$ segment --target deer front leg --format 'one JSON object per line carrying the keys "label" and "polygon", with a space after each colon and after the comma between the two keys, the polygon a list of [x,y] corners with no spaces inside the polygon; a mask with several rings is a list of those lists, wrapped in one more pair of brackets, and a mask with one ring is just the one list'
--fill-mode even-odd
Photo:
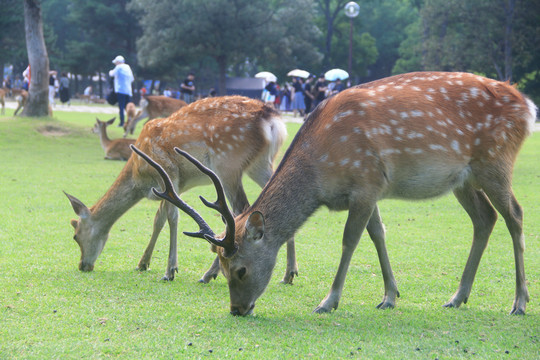
{"label": "deer front leg", "polygon": [[164,206],[166,202],[164,200],[160,202],[160,205],[154,219],[153,230],[151,238],[143,255],[138,263],[137,270],[142,271],[148,270],[150,266],[150,262],[154,248],[160,233],[165,223],[166,219],[166,214],[164,211]]}
{"label": "deer front leg", "polygon": [[291,237],[287,242],[287,266],[286,271],[281,283],[286,284],[293,284],[294,276],[298,276],[298,265],[296,259],[295,248],[294,237]]}
{"label": "deer front leg", "polygon": [[365,206],[363,209],[356,209],[351,207],[349,211],[347,222],[346,222],[342,245],[342,254],[337,273],[334,280],[330,291],[314,311],[316,313],[326,313],[338,308],[339,303],[345,280],[352,256],[363,231],[371,216],[374,207],[370,207],[367,211]]}
{"label": "deer front leg", "polygon": [[444,307],[459,307],[462,303],[466,303],[469,297],[474,279],[483,253],[488,243],[489,237],[496,222],[497,216],[495,211],[484,193],[474,189],[470,184],[464,184],[464,186],[455,190],[454,194],[462,206],[468,213],[473,224],[473,241],[469,255],[458,289]]}
{"label": "deer front leg", "polygon": [[201,283],[208,284],[212,279],[216,279],[218,275],[220,270],[219,262],[219,258],[217,255],[211,266],[205,273],[199,281]]}
{"label": "deer front leg", "polygon": [[378,206],[376,206],[367,225],[368,232],[376,248],[382,272],[385,289],[385,293],[382,302],[376,306],[380,309],[394,308],[396,297],[400,296],[391,267],[386,248],[385,241],[385,230],[379,212]]}
{"label": "deer front leg", "polygon": [[174,280],[175,272],[178,272],[177,247],[177,238],[178,216],[178,208],[172,204],[167,201],[165,207],[166,209],[168,222],[170,230],[170,246],[169,250],[168,263],[167,267],[166,272],[162,280],[170,281]]}

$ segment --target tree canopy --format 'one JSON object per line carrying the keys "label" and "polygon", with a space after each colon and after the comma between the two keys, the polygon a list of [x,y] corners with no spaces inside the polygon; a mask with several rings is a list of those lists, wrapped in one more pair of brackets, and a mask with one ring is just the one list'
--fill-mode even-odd
{"label": "tree canopy", "polygon": [[[138,78],[153,78],[176,84],[190,71],[197,73],[197,81],[208,88],[219,82],[223,87],[226,76],[251,76],[262,70],[274,72],[282,80],[292,68],[301,68],[316,74],[335,67],[347,69],[350,22],[342,10],[347,1],[339,0],[93,0],[48,0],[42,5],[44,34],[52,69],[85,75],[90,75],[110,69],[110,60],[120,53],[126,58]],[[353,20],[353,82],[363,82],[406,71],[439,70],[469,71],[517,83],[529,94],[540,98],[540,3],[535,0],[365,0],[360,3],[360,15]],[[0,22],[0,63],[13,65],[17,73],[22,72],[28,62],[25,40],[22,2],[14,0],[1,0],[3,7]]]}

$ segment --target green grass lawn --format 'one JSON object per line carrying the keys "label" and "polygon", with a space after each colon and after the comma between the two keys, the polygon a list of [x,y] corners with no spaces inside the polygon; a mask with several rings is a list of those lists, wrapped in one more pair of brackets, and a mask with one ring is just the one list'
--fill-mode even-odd
{"label": "green grass lawn", "polygon": [[[430,359],[481,358],[526,359],[540,358],[540,247],[539,243],[540,227],[540,134],[535,134],[525,143],[515,169],[514,187],[517,198],[525,210],[525,264],[531,299],[525,316],[508,316],[514,296],[515,279],[512,243],[503,220],[499,219],[481,263],[469,301],[458,310],[441,307],[456,290],[471,245],[472,227],[469,218],[452,196],[421,202],[384,201],[379,204],[387,230],[387,246],[401,296],[395,309],[382,311],[375,308],[382,298],[384,289],[376,252],[367,235],[362,239],[353,258],[339,309],[331,314],[319,315],[311,313],[328,291],[336,271],[341,250],[341,239],[346,213],[332,213],[322,208],[297,232],[296,241],[300,275],[292,286],[278,284],[285,269],[285,249],[280,252],[275,272],[266,293],[258,300],[254,316],[239,318],[228,315],[229,302],[228,287],[222,275],[206,286],[197,282],[214,258],[205,241],[179,236],[179,272],[174,282],[161,282],[168,255],[168,228],[164,230],[155,250],[151,270],[139,273],[135,268],[151,234],[153,219],[158,203],[144,200],[123,216],[113,227],[107,244],[92,273],[79,273],[77,266],[80,255],[69,221],[75,216],[63,190],[92,205],[105,193],[123,166],[124,162],[106,161],[98,139],[90,130],[95,120],[95,114],[56,112],[54,121],[11,117],[12,109],[0,121],[0,359],[94,359],[113,358],[132,359],[237,358],[292,359],[301,358]],[[215,198],[212,187],[202,187],[186,193],[184,199],[197,208],[214,228],[222,227],[219,217],[199,204],[198,195]],[[180,216],[180,230],[197,230],[196,225],[186,216]],[[251,202],[256,198],[260,188],[246,179],[246,189]],[[288,124],[289,142],[300,125]],[[110,136],[116,138],[122,135],[116,126]]]}

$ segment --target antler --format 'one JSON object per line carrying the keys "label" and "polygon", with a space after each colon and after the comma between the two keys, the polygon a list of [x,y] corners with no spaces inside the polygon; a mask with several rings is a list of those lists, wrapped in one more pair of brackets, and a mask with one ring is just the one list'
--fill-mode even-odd
{"label": "antler", "polygon": [[223,239],[217,239],[214,233],[210,227],[196,211],[181,199],[175,191],[169,176],[163,168],[146,154],[132,144],[131,149],[157,170],[164,182],[165,188],[164,192],[160,192],[155,188],[151,188],[155,195],[172,203],[192,218],[198,224],[200,228],[198,232],[184,232],[185,235],[204,239],[217,246],[224,247],[226,257],[232,256],[238,248],[234,242],[235,227],[234,226],[234,218],[226,205],[224,191],[220,181],[216,174],[211,171],[190,155],[175,147],[174,150],[179,154],[185,157],[196,166],[204,173],[209,176],[214,183],[218,196],[218,200],[212,204],[201,196],[201,201],[207,206],[220,212],[225,219],[227,228],[226,234]]}
{"label": "antler", "polygon": [[211,179],[215,186],[218,198],[214,203],[210,202],[200,195],[201,201],[207,206],[217,211],[222,215],[226,225],[226,233],[224,239],[216,239],[214,235],[205,234],[204,238],[215,245],[223,247],[226,251],[225,256],[228,257],[232,256],[237,250],[237,246],[235,243],[235,224],[234,217],[227,205],[225,194],[221,182],[216,174],[193,157],[188,153],[176,147],[173,149],[179,154],[183,156],[197,167],[202,172],[207,175]]}

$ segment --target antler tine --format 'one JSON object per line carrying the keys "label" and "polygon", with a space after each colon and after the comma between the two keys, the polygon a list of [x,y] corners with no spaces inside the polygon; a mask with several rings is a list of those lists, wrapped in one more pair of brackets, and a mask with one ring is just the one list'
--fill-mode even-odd
{"label": "antler tine", "polygon": [[193,157],[188,153],[176,147],[173,149],[179,154],[183,156],[197,167],[203,173],[210,177],[215,186],[218,198],[215,202],[210,202],[200,195],[201,201],[207,206],[219,212],[223,217],[225,221],[227,230],[224,239],[217,239],[212,235],[204,235],[206,239],[212,243],[225,248],[227,256],[231,256],[237,251],[237,246],[235,243],[235,226],[234,217],[230,209],[228,208],[223,187],[220,180],[216,174]]}
{"label": "antler tine", "polygon": [[131,149],[145,160],[149,164],[156,169],[164,181],[165,187],[165,191],[159,192],[155,187],[151,188],[155,195],[165,200],[170,202],[187,214],[199,225],[200,230],[196,233],[188,232],[183,233],[189,236],[201,238],[220,246],[205,236],[210,236],[213,240],[215,235],[209,226],[199,214],[195,210],[182,200],[179,197],[175,191],[171,180],[166,172],[158,163],[153,160],[146,154],[132,144],[130,145]]}

